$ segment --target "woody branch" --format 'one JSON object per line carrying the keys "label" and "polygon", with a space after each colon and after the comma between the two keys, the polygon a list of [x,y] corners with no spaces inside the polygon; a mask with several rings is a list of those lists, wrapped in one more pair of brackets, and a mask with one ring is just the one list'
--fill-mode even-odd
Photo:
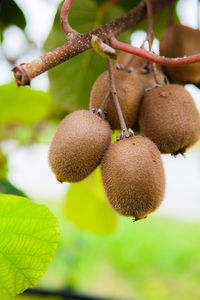
{"label": "woody branch", "polygon": [[[91,48],[91,41],[92,35],[96,35],[104,41],[109,39],[114,36],[116,36],[129,29],[138,23],[146,17],[146,6],[143,0],[138,6],[127,13],[109,23],[104,25],[89,32],[82,34],[77,33],[73,38],[63,45],[43,55],[29,63],[22,63],[13,69],[14,75],[18,86],[25,85],[29,85],[32,79],[37,76],[58,65],[70,59]],[[154,14],[159,13],[165,8],[176,0],[160,0],[152,3],[152,11]],[[69,7],[65,10],[67,14],[68,17]],[[63,26],[68,26],[67,23]],[[71,4],[74,1],[70,1]]]}

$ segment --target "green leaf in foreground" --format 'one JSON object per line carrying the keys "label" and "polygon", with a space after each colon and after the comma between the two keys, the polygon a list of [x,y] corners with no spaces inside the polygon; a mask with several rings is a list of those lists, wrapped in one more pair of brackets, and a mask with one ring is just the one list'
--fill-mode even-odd
{"label": "green leaf in foreground", "polygon": [[18,88],[15,82],[12,82],[7,84],[0,86],[0,125],[5,125],[15,123],[32,124],[43,120],[49,117],[52,112],[53,112],[55,107],[55,103],[53,98],[51,94],[45,92],[32,90],[27,87]]}
{"label": "green leaf in foreground", "polygon": [[68,219],[78,225],[79,227],[101,235],[106,235],[112,233],[115,229],[117,220],[115,212],[111,208],[107,202],[104,192],[100,176],[100,172],[98,168],[93,174],[84,180],[78,183],[71,184],[67,194],[65,208],[65,212]]}
{"label": "green leaf in foreground", "polygon": [[55,253],[59,237],[57,221],[55,218],[44,205],[37,205],[25,198],[11,195],[0,194],[0,300],[11,300],[18,294],[22,293],[25,289],[33,287],[37,284],[45,272]]}

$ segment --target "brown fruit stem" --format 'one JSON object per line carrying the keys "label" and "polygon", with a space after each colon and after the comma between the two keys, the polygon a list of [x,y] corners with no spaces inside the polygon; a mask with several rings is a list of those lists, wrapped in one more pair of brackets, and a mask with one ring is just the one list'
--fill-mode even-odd
{"label": "brown fruit stem", "polygon": [[[146,41],[148,41],[149,50],[151,53],[152,49],[152,46],[154,37],[153,30],[153,21],[152,8],[152,4],[150,0],[144,0],[146,6],[147,14],[147,24],[148,22],[147,34],[145,39],[142,44],[140,48],[144,49],[144,44],[145,46]],[[158,77],[157,70],[155,63],[151,62],[152,61],[147,61],[146,68],[153,74],[156,84],[156,86],[160,86],[161,84]],[[128,72],[135,57],[135,55],[134,54],[127,64],[123,69],[124,71]]]}
{"label": "brown fruit stem", "polygon": [[173,20],[173,13],[174,7],[174,3],[172,3],[169,5],[168,12],[169,15],[168,20],[168,26],[171,26],[175,24]]}
{"label": "brown fruit stem", "polygon": [[[150,0],[144,0],[145,6],[146,6],[147,14],[147,18],[148,24],[147,33],[146,37],[141,46],[141,48],[144,48],[145,42],[148,41],[149,47],[149,51],[151,51],[153,40],[153,26],[152,9],[152,4]],[[135,55],[133,55],[126,65],[124,67],[120,67],[119,65],[119,70],[127,72],[130,72],[131,65],[135,57]]]}
{"label": "brown fruit stem", "polygon": [[103,100],[99,108],[97,109],[92,109],[93,113],[97,114],[98,115],[102,118],[105,119],[105,117],[104,113],[105,107],[109,98],[109,97],[111,93],[111,92],[109,89]]}
{"label": "brown fruit stem", "polygon": [[109,90],[105,96],[101,104],[100,108],[103,112],[104,111],[107,101],[109,98],[111,91]]}
{"label": "brown fruit stem", "polygon": [[130,135],[130,134],[127,128],[122,112],[119,102],[118,98],[117,93],[114,76],[113,68],[113,64],[111,59],[108,59],[108,69],[110,84],[110,91],[112,95],[113,100],[117,111],[120,123],[120,124],[122,131],[122,136],[129,137]]}
{"label": "brown fruit stem", "polygon": [[[107,24],[106,24],[87,33],[74,35],[74,38],[70,40],[65,44],[43,55],[29,63],[22,63],[13,69],[14,75],[18,86],[25,85],[30,85],[31,80],[35,77],[60,64],[70,59],[91,48],[91,41],[92,35],[96,35],[104,41],[109,39],[113,36],[116,36],[126,31],[132,27],[137,24],[146,17],[146,10],[145,3],[142,1],[138,6],[127,13],[116,19]],[[160,13],[165,7],[170,6],[168,5],[176,0],[160,0],[152,3],[152,7],[153,13]]]}
{"label": "brown fruit stem", "polygon": [[[148,41],[149,47],[149,51],[152,52],[152,46],[154,37],[153,28],[153,21],[152,8],[152,4],[150,0],[144,0],[146,5],[147,11],[147,19],[148,23],[147,34],[146,40]],[[154,77],[156,84],[157,85],[161,85],[161,82],[160,82],[158,77],[156,65],[154,62],[148,61],[147,64],[147,68],[150,69]]]}
{"label": "brown fruit stem", "polygon": [[155,63],[152,63],[152,72],[157,86],[161,86],[162,84],[159,79],[159,78],[156,65]]}
{"label": "brown fruit stem", "polygon": [[144,0],[146,6],[147,12],[147,24],[148,22],[147,35],[146,40],[148,41],[149,45],[149,50],[150,52],[152,48],[153,38],[153,25],[152,8],[152,4],[150,0]]}

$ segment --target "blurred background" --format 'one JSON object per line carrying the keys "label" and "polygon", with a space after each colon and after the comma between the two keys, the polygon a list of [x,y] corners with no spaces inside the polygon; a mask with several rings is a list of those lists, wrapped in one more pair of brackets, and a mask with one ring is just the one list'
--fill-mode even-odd
{"label": "blurred background", "polygon": [[[61,232],[59,245],[55,256],[39,285],[40,289],[58,289],[69,288],[81,294],[93,295],[104,298],[142,300],[200,299],[200,150],[200,142],[186,153],[186,158],[179,156],[175,158],[169,155],[162,156],[165,168],[167,182],[165,199],[160,209],[143,221],[133,223],[131,219],[117,216],[107,204],[101,184],[99,169],[83,182],[71,185],[58,183],[48,165],[48,152],[49,144],[57,126],[66,114],[80,107],[88,108],[90,90],[95,79],[106,67],[104,59],[89,51],[49,72],[42,75],[32,81],[31,88],[25,87],[17,88],[11,71],[12,67],[22,62],[29,62],[44,52],[64,43],[65,37],[59,24],[57,12],[61,0],[8,0],[7,15],[0,14],[1,35],[0,54],[0,192],[13,194],[24,195],[36,203],[44,203],[57,216]],[[98,8],[96,1],[90,0],[75,1],[70,17],[70,22],[77,31],[83,32],[99,25],[95,18]],[[198,0],[179,0],[176,7],[176,19],[186,25],[197,28],[198,24]],[[133,45],[140,46],[144,39],[146,23],[142,22],[134,32],[122,35],[122,41],[130,38]],[[155,19],[155,33],[157,38],[166,25],[168,15],[166,11]],[[106,13],[103,23],[125,12],[125,7],[117,5]],[[192,85],[186,85],[186,89],[190,92],[200,111],[200,90]],[[16,299],[43,299],[43,297],[22,295]],[[155,38],[153,50],[159,52],[158,40]]]}

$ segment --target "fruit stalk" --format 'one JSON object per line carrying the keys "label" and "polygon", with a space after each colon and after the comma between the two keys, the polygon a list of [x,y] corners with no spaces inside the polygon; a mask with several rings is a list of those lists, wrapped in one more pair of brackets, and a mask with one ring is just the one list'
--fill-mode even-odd
{"label": "fruit stalk", "polygon": [[105,107],[110,95],[110,90],[109,90],[104,98],[100,107],[101,111],[104,111]]}
{"label": "fruit stalk", "polygon": [[[147,32],[146,41],[148,41],[149,47],[149,51],[152,52],[152,46],[154,37],[153,28],[153,21],[152,8],[152,4],[150,0],[145,0],[145,2],[147,10],[147,17],[148,25]],[[155,62],[148,61],[147,66],[148,69],[151,70],[152,73],[154,77],[156,84],[159,85],[161,84],[158,78],[157,70]]]}
{"label": "fruit stalk", "polygon": [[[148,23],[147,34],[145,39],[142,44],[140,48],[144,48],[146,41],[148,41],[149,49],[149,51],[151,51],[153,40],[153,25],[152,8],[152,4],[150,0],[144,0],[146,6],[147,14],[147,19]],[[135,57],[135,55],[134,54],[123,69],[124,71],[129,72],[131,65]]]}
{"label": "fruit stalk", "polygon": [[[132,27],[137,24],[146,17],[146,10],[145,3],[142,1],[138,6],[127,13],[116,19],[104,25],[89,32],[83,34],[79,34],[73,39],[69,41],[65,44],[43,55],[29,63],[22,63],[15,67],[13,70],[16,82],[18,86],[29,85],[32,79],[54,67],[70,59],[91,48],[91,41],[92,35],[96,35],[104,41],[109,39],[113,36],[116,36],[126,31]],[[152,6],[152,10],[154,14],[159,13],[171,3],[175,2],[175,0],[163,0],[161,1],[156,1]]]}
{"label": "fruit stalk", "polygon": [[127,127],[122,113],[118,98],[116,89],[114,76],[113,69],[113,64],[111,59],[108,59],[108,69],[110,84],[110,88],[113,100],[117,111],[121,127],[122,130],[125,134],[128,133]]}
{"label": "fruit stalk", "polygon": [[152,4],[150,0],[144,0],[145,2],[146,7],[147,11],[147,18],[148,24],[147,35],[146,40],[148,41],[149,45],[149,50],[150,52],[152,48],[153,38],[153,26],[152,9]]}

